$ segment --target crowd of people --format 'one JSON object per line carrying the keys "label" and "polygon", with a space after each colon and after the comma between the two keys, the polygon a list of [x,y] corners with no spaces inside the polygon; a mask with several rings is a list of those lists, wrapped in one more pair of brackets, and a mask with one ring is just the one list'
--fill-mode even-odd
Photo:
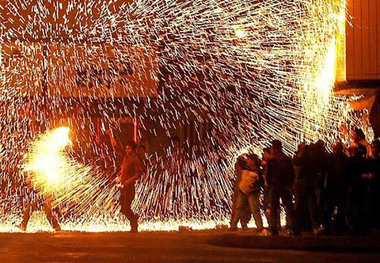
{"label": "crowd of people", "polygon": [[[327,151],[324,142],[320,140],[311,144],[301,143],[292,159],[283,152],[281,140],[274,140],[269,148],[264,148],[261,161],[256,154],[241,155],[236,162],[235,169],[237,175],[234,190],[230,230],[237,230],[239,221],[242,228],[246,230],[252,214],[256,225],[256,231],[263,235],[278,235],[281,228],[280,219],[280,199],[286,215],[286,227],[291,235],[299,235],[304,231],[312,231],[316,234],[343,234],[362,235],[368,233],[371,228],[376,228],[380,226],[380,215],[377,205],[380,201],[379,173],[380,167],[380,140],[374,140],[370,145],[366,140],[364,134],[361,129],[355,129],[352,135],[353,140],[348,147],[338,140],[332,147],[332,154]],[[266,216],[269,225],[268,230],[264,229],[262,214]]]}
{"label": "crowd of people", "polygon": [[[352,133],[352,142],[347,146],[338,140],[331,148],[331,153],[327,150],[324,142],[320,140],[310,144],[301,143],[295,154],[291,157],[284,153],[281,141],[273,140],[270,148],[264,148],[261,160],[256,154],[247,154],[239,157],[235,165],[236,179],[234,186],[233,202],[230,226],[230,230],[236,231],[240,222],[241,228],[248,229],[248,224],[252,216],[256,226],[255,231],[263,235],[278,235],[282,229],[280,217],[281,211],[285,211],[286,225],[290,235],[298,235],[304,231],[311,231],[317,234],[347,234],[360,235],[368,233],[370,229],[380,227],[380,213],[376,206],[380,201],[380,185],[379,181],[380,159],[380,140],[376,139],[370,145],[366,140],[364,134],[359,128]],[[129,140],[123,148],[109,132],[110,143],[121,161],[118,176],[114,182],[121,190],[120,201],[121,212],[130,222],[132,232],[138,232],[138,216],[131,208],[131,204],[135,196],[135,183],[145,171],[147,164],[143,156],[144,149],[137,146],[135,142]],[[60,230],[59,222],[52,210],[50,197],[44,197],[42,201],[32,202],[26,206],[20,228],[25,231],[31,214],[35,209],[42,209],[55,230]],[[174,141],[175,149],[179,149],[179,140]],[[268,223],[268,230],[264,226],[263,215]]]}

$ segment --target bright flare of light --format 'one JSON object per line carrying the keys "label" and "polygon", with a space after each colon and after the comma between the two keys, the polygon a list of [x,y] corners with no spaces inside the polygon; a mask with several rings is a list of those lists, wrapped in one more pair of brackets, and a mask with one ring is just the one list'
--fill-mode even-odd
{"label": "bright flare of light", "polygon": [[57,191],[63,189],[66,185],[67,177],[66,170],[68,163],[67,158],[63,152],[66,146],[70,144],[69,133],[70,129],[67,127],[60,127],[44,135],[32,146],[32,150],[27,157],[27,163],[25,167],[25,170],[28,174],[31,181],[36,187],[37,189],[42,190],[45,194]]}
{"label": "bright flare of light", "polygon": [[347,1],[345,0],[336,0],[337,4],[338,12],[336,16],[337,16],[338,29],[336,40],[337,47],[336,48],[337,52],[336,79],[337,82],[342,81],[346,81],[347,77],[346,68],[346,29]]}
{"label": "bright flare of light", "polygon": [[245,30],[241,29],[237,29],[236,28],[235,33],[238,38],[244,38],[247,34]]}
{"label": "bright flare of light", "polygon": [[321,103],[323,103],[325,107],[327,103],[328,104],[330,96],[332,95],[332,89],[334,85],[335,80],[336,64],[336,48],[335,37],[331,42],[331,43],[327,51],[327,53],[323,69],[317,81],[317,89],[318,93],[321,98]]}
{"label": "bright flare of light", "polygon": [[55,144],[59,151],[59,149],[63,149],[71,143],[71,141],[69,138],[69,136],[70,128],[66,127],[61,127],[53,131],[52,135],[52,139],[55,143],[52,145],[51,146],[53,149]]}

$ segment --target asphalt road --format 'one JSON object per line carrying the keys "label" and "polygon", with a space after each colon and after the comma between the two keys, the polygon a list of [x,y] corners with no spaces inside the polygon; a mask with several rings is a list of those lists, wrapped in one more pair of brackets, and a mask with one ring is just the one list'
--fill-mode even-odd
{"label": "asphalt road", "polygon": [[[257,262],[361,262],[380,262],[380,250],[350,252],[350,250],[337,252],[319,251],[310,251],[286,249],[231,248],[217,242],[215,240],[231,237],[231,233],[222,231],[210,230],[208,231],[176,232],[143,232],[135,234],[125,232],[103,233],[64,232],[56,233],[0,233],[0,262],[150,262]],[[273,237],[256,237],[251,233],[233,233],[237,238],[240,234],[244,237],[251,236],[255,238],[251,243],[270,242]],[[354,238],[346,237],[348,241],[359,242]],[[285,238],[280,242],[286,242],[291,239]],[[302,237],[297,242],[305,242]]]}

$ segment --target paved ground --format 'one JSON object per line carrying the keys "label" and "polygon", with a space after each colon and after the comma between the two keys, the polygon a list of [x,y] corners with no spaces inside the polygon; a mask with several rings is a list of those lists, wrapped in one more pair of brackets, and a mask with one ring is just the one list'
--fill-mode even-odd
{"label": "paved ground", "polygon": [[[299,237],[263,237],[255,236],[250,232],[243,232],[233,233],[225,231],[208,230],[208,231],[174,232],[145,232],[134,234],[121,232],[113,233],[87,233],[73,232],[24,234],[20,233],[6,233],[0,234],[0,262],[149,262],[281,262],[380,262],[380,240],[377,234],[365,238],[337,237],[329,237],[319,238],[307,236]],[[320,251],[312,251],[314,244]],[[339,250],[332,250],[336,246]],[[231,243],[234,247],[230,247]]]}

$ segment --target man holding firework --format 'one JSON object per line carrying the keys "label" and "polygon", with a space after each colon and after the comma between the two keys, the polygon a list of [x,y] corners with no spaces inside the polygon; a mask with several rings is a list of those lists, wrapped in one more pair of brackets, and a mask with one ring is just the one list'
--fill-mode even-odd
{"label": "man holding firework", "polygon": [[[134,141],[128,141],[126,144],[125,149],[123,153],[123,160],[121,166],[121,171],[119,175],[115,180],[118,184],[117,186],[121,189],[120,202],[121,208],[121,212],[130,222],[131,228],[131,232],[138,232],[138,215],[133,212],[131,208],[131,205],[135,195],[135,183],[141,176],[143,172],[143,168],[141,162],[136,153],[137,146]],[[107,132],[111,139],[111,142],[116,151],[121,152],[115,140],[112,136],[110,132]]]}

